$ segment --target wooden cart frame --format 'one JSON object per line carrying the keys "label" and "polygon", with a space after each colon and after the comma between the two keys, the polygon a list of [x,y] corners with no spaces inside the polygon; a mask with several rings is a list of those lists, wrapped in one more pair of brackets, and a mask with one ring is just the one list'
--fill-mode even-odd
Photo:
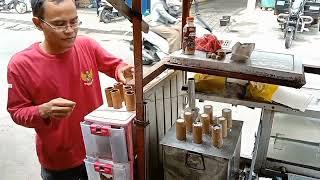
{"label": "wooden cart frame", "polygon": [[[161,158],[155,153],[151,153],[147,152],[158,152],[161,156],[161,150],[158,143],[159,140],[172,125],[172,119],[178,117],[180,112],[185,104],[184,98],[178,93],[182,92],[179,89],[186,80],[185,71],[197,72],[222,76],[229,77],[230,74],[213,70],[193,67],[188,67],[170,64],[166,59],[155,65],[147,72],[143,74],[142,53],[142,36],[141,31],[147,32],[148,28],[144,21],[142,21],[141,6],[141,0],[132,0],[132,9],[125,7],[117,0],[108,0],[113,6],[126,15],[128,19],[132,21],[133,25],[134,55],[135,78],[134,82],[136,89],[136,118],[134,122],[135,126],[135,134],[134,138],[136,159],[135,167],[136,171],[135,177],[140,180],[151,179],[149,172],[162,170],[158,162]],[[182,25],[181,29],[186,23],[186,19],[189,15],[192,0],[183,0]],[[304,65],[305,72],[320,74],[320,67],[309,65]],[[238,75],[242,79],[248,79],[258,81],[263,81],[262,77],[257,77],[245,75]],[[149,85],[149,83],[165,71],[167,71],[162,78],[163,80],[154,84]],[[261,167],[263,161],[266,156],[260,156],[255,167]],[[264,118],[269,119],[273,118],[270,110],[266,110]],[[261,132],[263,136],[271,133],[270,132]],[[167,69],[183,70],[181,71],[171,71]],[[265,151],[265,146],[262,150],[261,146],[259,151]],[[277,84],[281,84],[284,82],[273,82]],[[150,123],[149,119],[155,120]],[[262,139],[262,141],[267,141],[267,139]],[[159,180],[161,177],[157,177]]]}

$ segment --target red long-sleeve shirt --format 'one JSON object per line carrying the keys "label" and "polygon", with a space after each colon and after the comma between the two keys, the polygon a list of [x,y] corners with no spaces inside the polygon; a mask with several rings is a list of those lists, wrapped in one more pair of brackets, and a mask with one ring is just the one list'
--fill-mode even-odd
{"label": "red long-sleeve shirt", "polygon": [[[108,75],[117,79],[117,69],[126,64],[120,59],[115,57],[103,49],[98,43],[93,40],[83,36],[77,36],[74,47],[64,53],[56,55],[50,55],[41,50],[38,42],[28,48],[14,55],[10,61],[8,67],[8,83],[12,85],[8,93],[8,102],[7,109],[15,123],[27,127],[36,129],[36,147],[39,160],[41,165],[45,168],[52,170],[61,170],[75,167],[83,163],[85,156],[85,151],[80,127],[80,123],[84,118],[84,116],[98,107],[103,103],[98,73],[100,71]],[[46,120],[41,118],[39,114],[38,106],[58,97],[64,98],[76,102],[76,106],[70,117],[58,120],[56,119]]]}

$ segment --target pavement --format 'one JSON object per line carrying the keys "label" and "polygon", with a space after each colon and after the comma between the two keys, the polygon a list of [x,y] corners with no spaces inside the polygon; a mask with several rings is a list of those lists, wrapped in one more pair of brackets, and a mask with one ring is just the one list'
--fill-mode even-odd
{"label": "pavement", "polygon": [[[125,18],[121,18],[115,22],[107,24],[99,22],[96,12],[96,8],[90,8],[92,9],[86,8],[88,9],[78,9],[78,12],[79,20],[82,21],[81,30],[87,33],[104,33],[108,34],[121,35],[132,29],[130,25],[131,23],[127,20]],[[0,21],[25,24],[33,25],[32,20],[32,13],[30,12],[23,14],[18,14],[14,11],[7,12],[3,11],[1,12],[0,13]]]}
{"label": "pavement", "polygon": [[[1,88],[0,93],[1,98],[0,103],[0,170],[0,180],[41,180],[40,173],[40,165],[36,154],[35,145],[35,133],[33,129],[23,127],[15,124],[11,119],[6,110],[7,98],[7,89],[6,70],[7,64],[11,56],[16,52],[25,48],[35,41],[42,41],[42,33],[35,28],[32,23],[32,13],[21,14],[17,14],[14,12],[0,12],[0,31],[1,35],[0,46],[0,86],[6,88]],[[133,64],[133,57],[132,53],[129,49],[128,39],[133,39],[130,35],[131,27],[131,23],[124,19],[115,23],[106,24],[98,22],[95,9],[79,9],[79,17],[83,20],[83,25],[79,34],[90,36],[96,40],[105,48],[109,51],[125,60],[128,64]],[[114,80],[101,73],[100,77],[102,88],[113,84]],[[128,51],[120,51],[123,49],[128,49]]]}
{"label": "pavement", "polygon": [[[320,65],[319,56],[316,52],[320,44],[320,36],[315,26],[308,31],[298,35],[294,41],[291,49],[285,49],[284,46],[283,32],[279,29],[276,19],[272,11],[263,11],[260,9],[246,9],[246,0],[216,0],[214,1],[200,1],[200,15],[208,24],[213,29],[213,33],[220,39],[229,40],[233,43],[238,41],[243,42],[252,42],[256,43],[256,49],[260,49],[268,51],[303,55],[305,62]],[[1,180],[40,180],[40,168],[35,151],[34,138],[35,132],[31,129],[25,128],[14,124],[6,110],[7,93],[6,88],[0,88],[0,144],[0,168]],[[99,22],[96,13],[95,9],[79,9],[78,12],[79,17],[83,23],[79,32],[95,39],[105,48],[109,51],[125,60],[128,64],[133,64],[133,54],[130,50],[128,41],[132,39],[132,25],[128,20],[124,19],[107,24]],[[1,35],[0,48],[0,83],[1,87],[6,87],[6,68],[8,60],[13,53],[24,48],[33,41],[42,39],[41,32],[35,29],[31,21],[32,17],[32,13],[22,14],[17,14],[14,12],[0,12],[0,31]],[[243,145],[241,154],[250,157],[251,155],[255,134],[260,114],[260,109],[253,110],[245,107],[233,107],[235,118],[245,121],[243,129],[242,141],[247,143]],[[219,22],[219,18],[223,15],[231,15],[231,22],[228,26],[220,27]],[[115,81],[101,74],[101,82],[102,88],[111,84]],[[144,69],[148,69],[147,65]]]}

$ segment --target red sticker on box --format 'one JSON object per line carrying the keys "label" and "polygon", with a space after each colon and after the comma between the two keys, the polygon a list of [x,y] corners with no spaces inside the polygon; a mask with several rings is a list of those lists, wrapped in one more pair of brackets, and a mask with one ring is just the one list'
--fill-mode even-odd
{"label": "red sticker on box", "polygon": [[110,130],[111,127],[110,126],[106,126],[94,124],[91,124],[90,126],[91,134],[102,136],[109,136],[111,135]]}
{"label": "red sticker on box", "polygon": [[112,171],[113,165],[111,164],[106,164],[98,162],[95,162],[94,164],[94,168],[96,172],[99,172],[107,174],[112,175]]}

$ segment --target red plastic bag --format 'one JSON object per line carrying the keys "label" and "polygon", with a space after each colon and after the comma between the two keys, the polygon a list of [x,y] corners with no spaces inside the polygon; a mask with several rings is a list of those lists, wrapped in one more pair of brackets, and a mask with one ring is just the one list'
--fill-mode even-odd
{"label": "red plastic bag", "polygon": [[207,52],[214,53],[218,50],[221,49],[221,44],[217,37],[211,34],[207,34],[202,37],[198,38],[196,38],[196,50]]}

